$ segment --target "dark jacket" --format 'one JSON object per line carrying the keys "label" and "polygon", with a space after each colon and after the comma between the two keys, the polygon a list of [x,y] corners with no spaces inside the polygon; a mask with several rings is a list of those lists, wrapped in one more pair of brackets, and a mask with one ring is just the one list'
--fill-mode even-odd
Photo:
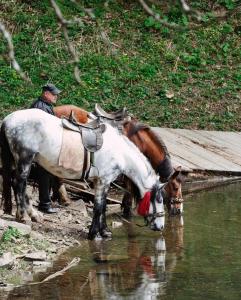
{"label": "dark jacket", "polygon": [[54,113],[52,104],[45,102],[40,96],[38,99],[34,101],[30,107],[31,108],[37,108],[42,110],[52,115],[55,115],[55,113]]}

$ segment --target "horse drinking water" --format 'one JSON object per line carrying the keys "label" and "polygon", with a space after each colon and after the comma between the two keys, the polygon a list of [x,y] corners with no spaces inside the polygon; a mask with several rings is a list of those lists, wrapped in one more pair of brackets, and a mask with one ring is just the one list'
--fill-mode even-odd
{"label": "horse drinking water", "polygon": [[[27,197],[25,197],[26,185],[32,162],[36,162],[52,174],[62,178],[77,179],[81,178],[81,174],[72,170],[67,169],[59,165],[58,161],[61,148],[63,131],[63,125],[61,120],[38,109],[25,110],[17,111],[7,116],[3,121],[0,135],[3,173],[3,197],[4,201],[11,201],[11,184],[13,188],[17,206],[16,218],[20,221],[24,221],[27,212],[33,221],[39,221],[39,216],[32,206]],[[93,153],[93,158],[89,173],[89,178],[95,182],[95,198],[92,222],[89,232],[89,238],[92,239],[96,237],[110,237],[111,233],[106,224],[106,196],[111,182],[117,178],[120,174],[124,174],[134,182],[139,189],[140,199],[138,203],[138,213],[144,216],[153,230],[162,230],[164,226],[164,209],[162,195],[162,185],[159,181],[158,177],[145,157],[134,144],[129,141],[127,137],[119,133],[117,129],[105,123],[105,130],[102,135],[103,139],[103,144],[101,148]],[[14,175],[11,183],[12,174]]]}
{"label": "horse drinking water", "polygon": [[[153,168],[160,177],[160,181],[166,183],[165,187],[161,190],[164,198],[164,202],[170,215],[182,214],[183,209],[182,186],[181,168],[179,167],[175,169],[173,168],[170,156],[167,148],[163,140],[156,134],[152,128],[145,124],[142,124],[134,119],[124,121],[121,125],[123,134],[127,136],[149,160]],[[56,106],[54,109],[55,114],[59,117],[69,117],[73,115],[77,122],[82,123],[86,123],[88,119],[89,113],[84,110],[83,109],[73,105],[64,105],[62,106]],[[114,113],[106,113],[97,103],[94,111],[91,115],[95,115],[105,123],[107,122],[113,123],[112,116],[118,116],[119,121],[129,115],[126,110],[116,112]],[[132,197],[134,193],[134,188],[132,182],[125,182],[131,192],[132,193],[125,193],[122,206],[124,216],[127,217],[131,215],[131,209]]]}

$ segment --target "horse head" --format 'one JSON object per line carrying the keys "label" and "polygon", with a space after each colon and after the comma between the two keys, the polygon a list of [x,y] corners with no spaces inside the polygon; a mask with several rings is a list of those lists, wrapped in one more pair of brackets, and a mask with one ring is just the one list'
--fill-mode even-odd
{"label": "horse head", "polygon": [[183,203],[182,192],[181,188],[182,184],[181,172],[181,168],[180,165],[177,169],[176,167],[175,170],[166,183],[163,189],[163,193],[164,203],[166,204],[168,211],[169,215],[173,215],[182,214],[183,210]]}
{"label": "horse head", "polygon": [[160,231],[164,229],[165,219],[165,214],[163,200],[162,194],[162,190],[166,184],[162,184],[158,181],[154,186],[151,191],[146,192],[143,198],[139,201],[137,210],[139,215],[143,216],[145,218],[146,224],[147,225],[149,225],[151,229],[156,231]]}

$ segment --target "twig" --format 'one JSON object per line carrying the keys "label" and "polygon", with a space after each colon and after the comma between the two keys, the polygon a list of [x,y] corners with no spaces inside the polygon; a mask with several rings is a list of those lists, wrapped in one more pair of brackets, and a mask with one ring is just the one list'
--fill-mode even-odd
{"label": "twig", "polygon": [[143,9],[157,21],[161,24],[165,26],[166,27],[173,29],[176,29],[183,30],[183,27],[180,26],[176,24],[170,23],[160,18],[160,15],[154,12],[147,4],[144,0],[138,0],[141,5],[142,5]]}
{"label": "twig", "polygon": [[66,41],[68,50],[73,59],[74,67],[74,74],[75,78],[78,83],[83,85],[83,83],[81,79],[80,78],[80,71],[78,66],[79,62],[79,57],[75,49],[73,44],[71,43],[68,32],[67,25],[75,23],[80,23],[80,19],[68,20],[65,19],[59,7],[54,0],[50,0],[52,7],[53,7],[58,20],[61,26],[65,40]]}
{"label": "twig", "polygon": [[[142,5],[143,9],[157,21],[161,24],[171,29],[182,30],[186,29],[184,27],[177,24],[171,23],[168,22],[162,19],[161,18],[159,14],[154,12],[150,6],[143,0],[138,0],[141,5]],[[201,14],[197,11],[193,9],[187,4],[185,0],[179,0],[181,7],[184,13],[192,16],[198,20],[199,21],[201,21]],[[155,4],[158,4],[157,1],[149,0],[151,3],[155,2]]]}
{"label": "twig", "polygon": [[[56,272],[57,273],[51,274],[51,275],[47,277],[43,280],[39,282],[35,282],[29,284],[31,285],[35,285],[40,284],[53,279],[53,278],[64,275],[65,272],[69,269],[75,266],[80,262],[80,258],[79,257],[75,257],[66,267],[61,270]],[[88,277],[82,276],[83,277],[87,278]]]}
{"label": "twig", "polygon": [[189,11],[190,13],[190,9],[191,10],[189,5],[187,4],[185,0],[179,0],[182,6],[183,11],[188,13]]}
{"label": "twig", "polygon": [[114,213],[115,215],[119,217],[122,221],[128,223],[126,224],[131,224],[135,225],[139,227],[146,227],[146,225],[141,225],[137,223],[134,223],[126,219],[119,214],[118,213]]}
{"label": "twig", "polygon": [[22,71],[20,66],[18,62],[16,61],[15,57],[14,48],[11,35],[6,28],[4,24],[0,21],[0,32],[2,32],[3,36],[6,40],[7,42],[9,51],[8,56],[12,66],[15,70],[20,76],[23,80],[30,82],[31,82],[30,78]]}
{"label": "twig", "polygon": [[199,21],[201,21],[202,18],[201,17],[200,11],[199,13],[198,11],[193,9],[189,6],[185,0],[179,0],[180,3],[183,11],[185,12],[183,13],[189,14],[191,15]]}
{"label": "twig", "polygon": [[99,29],[100,33],[100,36],[102,40],[110,50],[112,54],[115,54],[115,48],[118,48],[119,46],[111,41],[107,33],[108,32],[105,32],[95,16],[92,9],[84,9],[84,11],[88,14],[90,18],[95,21],[96,24]]}

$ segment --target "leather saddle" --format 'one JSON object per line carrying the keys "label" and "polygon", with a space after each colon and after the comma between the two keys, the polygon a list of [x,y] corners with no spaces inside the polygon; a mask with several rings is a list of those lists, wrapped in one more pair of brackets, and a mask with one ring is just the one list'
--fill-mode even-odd
{"label": "leather saddle", "polygon": [[103,110],[99,104],[95,104],[95,107],[93,113],[96,117],[99,117],[104,118],[109,120],[118,121],[122,121],[128,117],[129,115],[127,110],[126,107],[120,109],[114,112],[107,113],[107,112]]}
{"label": "leather saddle", "polygon": [[72,114],[71,113],[70,119],[64,118],[62,118],[62,124],[63,128],[74,131],[80,133],[82,137],[82,141],[85,149],[90,152],[94,152],[98,150],[102,147],[103,141],[103,137],[102,135],[106,128],[105,124],[101,124],[98,120],[94,120],[89,123],[81,124],[83,123],[78,123],[74,118]]}

